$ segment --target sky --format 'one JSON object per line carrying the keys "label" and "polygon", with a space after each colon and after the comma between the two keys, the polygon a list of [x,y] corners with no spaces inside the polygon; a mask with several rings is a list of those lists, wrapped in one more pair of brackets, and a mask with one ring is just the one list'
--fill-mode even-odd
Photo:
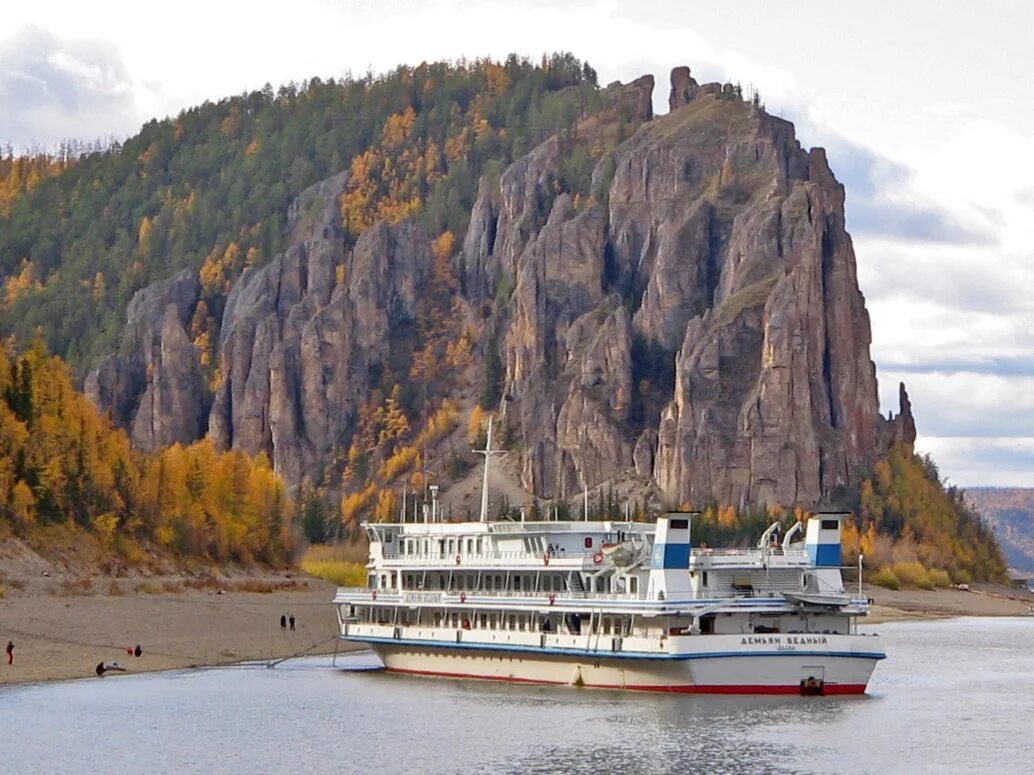
{"label": "sky", "polygon": [[670,67],[687,64],[698,81],[732,81],[757,87],[769,111],[794,121],[802,145],[827,147],[831,166],[847,189],[847,217],[872,325],[882,411],[896,411],[899,380],[907,384],[919,430],[918,451],[932,454],[948,481],[963,486],[1034,486],[1034,94],[1033,6],[1019,2],[930,0],[743,0],[700,2],[693,0],[567,0],[563,3],[460,0],[296,0],[284,3],[183,0],[150,13],[138,2],[37,0],[5,3],[0,18],[0,141],[19,146],[134,134],[146,119],[176,114],[185,107],[272,84],[383,70],[427,60],[569,51],[594,65],[603,84],[652,72],[656,77],[655,110],[665,113]]}

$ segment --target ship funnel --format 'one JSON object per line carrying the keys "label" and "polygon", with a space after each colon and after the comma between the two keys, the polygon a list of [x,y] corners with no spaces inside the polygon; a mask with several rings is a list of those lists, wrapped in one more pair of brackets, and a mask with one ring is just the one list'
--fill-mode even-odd
{"label": "ship funnel", "polygon": [[690,592],[688,568],[689,564],[692,513],[671,512],[657,520],[650,565],[650,587],[652,596],[659,599],[670,599],[672,595]]}
{"label": "ship funnel", "polygon": [[841,563],[841,534],[842,520],[848,515],[840,513],[819,513],[814,515],[808,520],[805,541],[805,548],[812,563],[817,567],[839,567]]}

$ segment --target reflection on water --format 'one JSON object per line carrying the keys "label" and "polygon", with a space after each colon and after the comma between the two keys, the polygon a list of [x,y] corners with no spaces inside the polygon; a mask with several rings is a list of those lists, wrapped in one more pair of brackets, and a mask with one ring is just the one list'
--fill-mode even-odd
{"label": "reflection on water", "polygon": [[[332,669],[329,658],[295,660],[272,670],[254,667],[95,679],[0,690],[0,761],[5,772],[384,772],[504,773],[875,772],[1028,772],[1033,751],[1029,729],[1034,712],[1034,663],[1027,645],[1034,634],[1034,620],[967,620],[881,626],[889,658],[879,665],[870,696],[829,698],[735,697],[640,694],[414,678]],[[339,667],[368,667],[376,663],[370,654],[337,659]]]}

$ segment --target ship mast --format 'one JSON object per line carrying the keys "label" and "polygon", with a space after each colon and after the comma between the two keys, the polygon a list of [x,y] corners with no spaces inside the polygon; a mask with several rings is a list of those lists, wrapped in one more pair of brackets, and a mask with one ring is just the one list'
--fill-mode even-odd
{"label": "ship mast", "polygon": [[492,450],[493,417],[490,417],[487,432],[486,448],[482,450],[474,450],[477,454],[482,454],[485,456],[480,515],[479,522],[488,522],[489,494],[489,471],[491,454],[501,454],[502,450]]}

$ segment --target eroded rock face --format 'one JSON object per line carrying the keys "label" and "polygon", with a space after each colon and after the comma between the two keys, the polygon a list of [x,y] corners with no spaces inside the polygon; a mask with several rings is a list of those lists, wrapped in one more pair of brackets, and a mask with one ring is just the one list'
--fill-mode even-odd
{"label": "eroded rock face", "polygon": [[131,429],[131,439],[136,446],[146,450],[154,450],[177,443],[188,444],[200,438],[205,430],[207,404],[204,380],[199,367],[199,355],[184,328],[175,305],[168,304],[161,324],[159,344],[149,363],[151,374],[134,417]]}
{"label": "eroded rock face", "polygon": [[[844,227],[844,194],[820,149],[802,150],[790,124],[745,103],[719,84],[696,84],[686,67],[671,72],[670,114],[654,118],[651,111],[652,76],[606,88],[611,111],[589,127],[611,121],[622,142],[599,158],[592,176],[593,197],[563,194],[565,145],[555,136],[512,163],[494,186],[483,180],[454,267],[481,335],[480,355],[495,346],[505,367],[501,411],[525,487],[542,498],[567,497],[629,471],[655,482],[666,504],[818,504],[857,484],[860,474],[892,444],[914,442],[915,426],[903,385],[899,417],[885,421],[879,414],[868,317],[858,285],[851,241]],[[185,329],[199,297],[196,278],[189,272],[140,292],[130,306],[129,357],[108,359],[87,379],[87,390],[146,448],[196,438],[207,430],[220,446],[266,453],[291,486],[314,474],[349,433],[375,374],[390,362],[427,286],[432,260],[429,236],[413,221],[374,225],[348,251],[338,230],[337,199],[348,180],[343,173],[306,190],[290,209],[289,250],[262,268],[246,271],[227,297],[219,338],[220,381],[208,413],[195,352]]]}
{"label": "eroded rock face", "polygon": [[[341,176],[334,185],[321,184],[325,219],[306,239],[260,270],[245,273],[231,291],[223,318],[220,358],[224,379],[216,394],[209,429],[218,446],[243,449],[252,454],[265,451],[288,484],[298,484],[318,467],[349,425],[368,390],[370,370],[388,358],[392,340],[391,326],[414,315],[417,295],[431,264],[430,243],[423,229],[409,222],[391,226],[381,223],[365,231],[348,254],[336,229],[335,203],[346,182]],[[335,281],[341,266],[344,283]]]}
{"label": "eroded rock face", "polygon": [[[547,143],[516,162],[503,176],[501,211],[493,231],[485,204],[467,240],[479,248],[477,263],[514,278],[514,293],[498,314],[506,320],[505,358],[507,414],[522,440],[523,484],[543,497],[567,496],[629,467],[654,478],[669,503],[815,503],[852,484],[885,444],[884,421],[878,413],[875,373],[869,354],[870,330],[843,215],[843,193],[819,148],[808,153],[798,145],[791,125],[737,99],[717,84],[697,85],[685,67],[673,72],[669,115],[643,122],[632,136],[596,167],[613,169],[605,214],[595,205],[575,214],[561,196],[542,225],[541,192],[556,162],[556,149]],[[662,407],[643,407],[647,389],[632,375],[673,370],[671,398]],[[620,393],[639,409],[633,417],[610,401]],[[485,273],[476,270],[468,279],[477,284]]]}
{"label": "eroded rock face", "polygon": [[673,111],[688,104],[695,96],[698,86],[697,82],[691,77],[690,68],[686,66],[678,66],[671,71],[670,78],[671,87],[669,95],[669,110]]}
{"label": "eroded rock face", "polygon": [[127,322],[123,349],[130,352],[129,356],[110,356],[88,374],[85,383],[85,393],[101,410],[110,412],[115,421],[129,430],[134,444],[149,452],[175,443],[189,443],[201,437],[205,430],[208,404],[204,380],[200,370],[198,354],[185,329],[200,297],[200,287],[196,274],[187,268],[167,280],[150,285],[136,293],[127,308]]}

